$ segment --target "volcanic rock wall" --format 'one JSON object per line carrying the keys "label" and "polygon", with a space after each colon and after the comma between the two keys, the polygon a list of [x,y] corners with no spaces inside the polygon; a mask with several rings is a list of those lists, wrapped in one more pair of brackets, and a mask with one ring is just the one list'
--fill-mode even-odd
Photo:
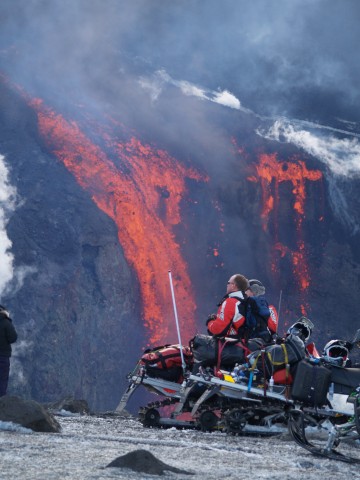
{"label": "volcanic rock wall", "polygon": [[[4,81],[0,86],[0,149],[10,173],[10,183],[17,188],[18,203],[7,224],[7,231],[12,243],[16,275],[0,300],[11,309],[20,335],[13,360],[11,388],[15,392],[42,401],[53,401],[68,393],[86,399],[93,409],[114,409],[126,384],[125,375],[133,366],[146,345],[177,341],[166,269],[175,266],[175,283],[184,343],[195,333],[205,331],[204,321],[224,292],[227,277],[236,271],[265,282],[270,300],[277,306],[282,291],[280,319],[281,334],[301,314],[307,314],[316,324],[313,340],[318,340],[320,350],[327,336],[351,336],[356,327],[357,296],[360,280],[358,236],[349,234],[336,216],[330,202],[328,176],[315,159],[294,147],[279,144],[254,136],[248,119],[242,121],[238,112],[235,127],[233,111],[219,112],[216,106],[202,104],[202,114],[210,119],[212,132],[219,132],[219,145],[204,142],[211,136],[208,131],[196,139],[192,133],[192,125],[183,125],[183,137],[174,139],[161,130],[130,132],[117,124],[116,130],[106,130],[107,121],[100,125],[87,117],[73,117],[75,110],[54,111],[51,105]],[[153,146],[143,139],[153,135]],[[195,100],[190,107],[197,108]]]}
{"label": "volcanic rock wall", "polygon": [[13,243],[13,253],[18,267],[27,266],[26,280],[21,289],[14,282],[2,299],[11,311],[20,335],[13,361],[11,389],[18,393],[43,401],[56,399],[68,393],[88,399],[93,408],[112,408],[124,387],[125,375],[132,367],[141,351],[144,328],[141,322],[138,284],[124,259],[122,249],[117,239],[117,230],[113,223],[78,186],[72,175],[43,148],[37,129],[36,115],[23,100],[5,88],[1,88],[0,128],[1,132],[1,149],[11,172],[11,183],[16,185],[19,202],[16,212],[8,222],[8,233]]}

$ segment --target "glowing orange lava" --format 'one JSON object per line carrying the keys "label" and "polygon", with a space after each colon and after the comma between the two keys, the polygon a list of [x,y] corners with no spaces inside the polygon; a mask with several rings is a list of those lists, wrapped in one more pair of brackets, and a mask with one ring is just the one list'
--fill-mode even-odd
{"label": "glowing orange lava", "polygon": [[180,203],[186,193],[185,179],[190,178],[199,181],[207,180],[196,171],[186,167],[163,151],[143,144],[134,137],[126,142],[121,142],[104,133],[103,140],[107,146],[125,168],[117,168],[106,153],[83,133],[76,122],[67,120],[47,107],[38,99],[29,99],[29,103],[37,113],[39,130],[48,147],[75,177],[80,186],[90,193],[94,202],[103,211],[116,223],[118,230],[118,237],[126,258],[137,274],[141,290],[144,321],[149,333],[149,343],[154,345],[165,342],[177,342],[168,276],[168,269],[172,271],[181,331],[183,341],[194,335],[195,329],[194,315],[196,307],[186,263],[182,256],[172,228],[181,222]]}
{"label": "glowing orange lava", "polygon": [[[259,164],[255,166],[257,174],[247,177],[251,181],[260,181],[262,192],[262,209],[261,216],[264,231],[268,231],[269,222],[272,218],[274,229],[275,241],[273,249],[278,252],[278,255],[273,257],[272,266],[273,273],[278,272],[278,266],[279,258],[290,257],[292,263],[294,275],[301,291],[305,291],[310,286],[310,273],[308,265],[302,226],[305,218],[306,184],[307,181],[319,181],[322,177],[322,173],[317,170],[309,170],[303,161],[296,159],[292,162],[288,161],[278,161],[276,153],[272,154],[262,154],[259,158]],[[294,214],[294,222],[297,234],[297,249],[294,251],[280,242],[278,236],[277,213],[280,203],[279,185],[283,182],[290,182],[292,186],[292,192],[294,199],[293,206]],[[270,214],[275,211],[275,214],[271,217]],[[305,307],[302,307],[303,312]]]}

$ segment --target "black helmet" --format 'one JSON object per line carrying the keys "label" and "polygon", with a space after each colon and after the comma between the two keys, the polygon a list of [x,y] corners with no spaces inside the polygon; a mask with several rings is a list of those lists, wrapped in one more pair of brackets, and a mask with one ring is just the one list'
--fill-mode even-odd
{"label": "black helmet", "polygon": [[329,363],[333,365],[340,366],[345,366],[347,362],[348,358],[349,351],[348,346],[348,342],[340,340],[331,340],[325,345],[323,353],[323,358]]}
{"label": "black helmet", "polygon": [[292,334],[297,336],[305,343],[310,337],[311,336],[314,325],[309,319],[304,316],[302,316],[288,329],[287,334]]}

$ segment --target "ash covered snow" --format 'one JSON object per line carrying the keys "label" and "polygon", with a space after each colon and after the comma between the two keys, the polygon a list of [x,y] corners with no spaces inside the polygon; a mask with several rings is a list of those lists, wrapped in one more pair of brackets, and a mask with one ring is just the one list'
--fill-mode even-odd
{"label": "ash covered snow", "polygon": [[307,480],[333,477],[334,473],[340,474],[345,478],[359,478],[358,465],[344,463],[313,456],[295,444],[286,432],[276,436],[265,438],[250,436],[231,436],[221,432],[207,433],[193,430],[161,429],[148,429],[132,417],[125,417],[101,415],[95,416],[82,416],[66,415],[56,416],[62,427],[62,432],[57,434],[35,433],[3,423],[0,427],[0,479],[47,480],[96,480],[113,478],[120,479],[151,479],[159,476],[118,468],[105,468],[108,464],[117,458],[135,450],[148,450],[159,460],[173,467],[191,472],[192,475],[167,472],[160,477],[166,479],[199,479],[203,480],[222,479],[287,479]]}

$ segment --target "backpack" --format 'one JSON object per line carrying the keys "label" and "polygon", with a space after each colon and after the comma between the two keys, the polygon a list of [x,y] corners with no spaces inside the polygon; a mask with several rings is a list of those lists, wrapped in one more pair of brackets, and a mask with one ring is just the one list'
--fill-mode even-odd
{"label": "backpack", "polygon": [[258,336],[263,337],[267,340],[270,340],[271,334],[276,333],[278,320],[277,313],[275,307],[269,305],[264,295],[257,295],[259,296],[250,297],[245,301],[243,305],[239,306],[239,310],[245,317],[245,326],[247,338],[252,338]]}

